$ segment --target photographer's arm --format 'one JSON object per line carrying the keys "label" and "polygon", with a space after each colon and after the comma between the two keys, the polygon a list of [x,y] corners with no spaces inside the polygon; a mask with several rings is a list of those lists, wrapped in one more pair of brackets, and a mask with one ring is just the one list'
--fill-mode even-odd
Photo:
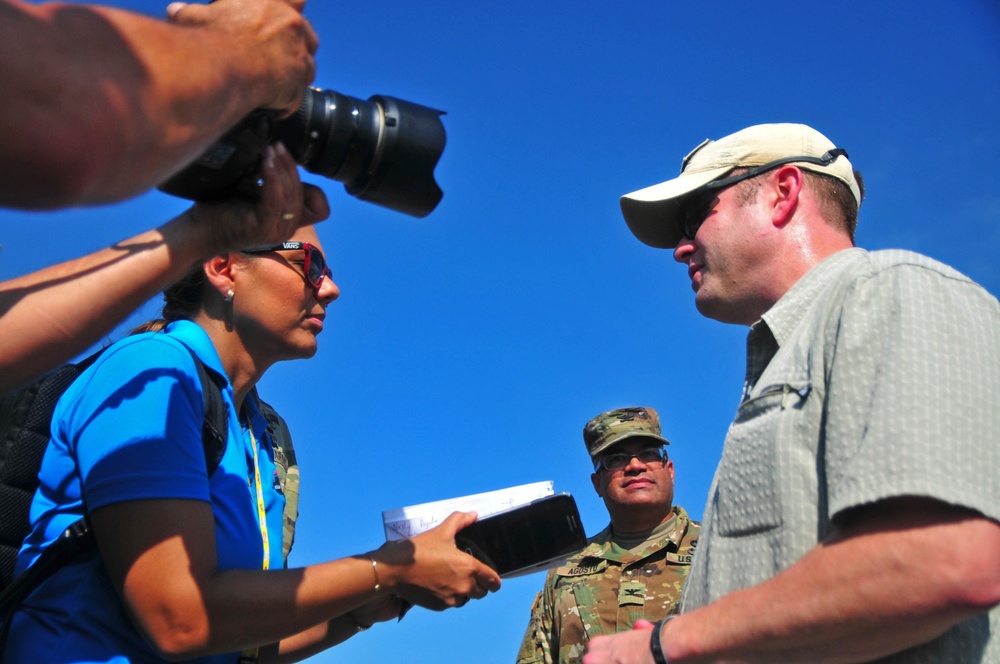
{"label": "photographer's arm", "polygon": [[289,113],[297,108],[305,88],[313,79],[317,37],[301,13],[305,0],[220,0],[210,5],[170,5],[170,22],[104,6],[56,3],[28,4],[18,0],[0,0],[0,88],[3,92],[0,122],[6,133],[0,153],[0,206],[38,209],[102,203],[127,198],[155,186],[199,155],[209,144],[256,107],[268,107]]}
{"label": "photographer's arm", "polygon": [[[241,201],[196,205],[166,224],[95,253],[0,283],[0,394],[29,381],[84,351],[144,302],[210,255],[231,249],[284,241],[302,224],[315,223],[330,213],[324,194],[314,187],[302,187],[294,161],[284,148],[271,148],[265,154],[263,174],[265,184],[260,202],[253,206]],[[283,213],[291,213],[292,218],[284,219]]]}

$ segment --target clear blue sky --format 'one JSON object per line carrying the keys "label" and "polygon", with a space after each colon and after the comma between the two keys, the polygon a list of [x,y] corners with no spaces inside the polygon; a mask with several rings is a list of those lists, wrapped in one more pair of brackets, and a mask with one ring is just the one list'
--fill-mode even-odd
{"label": "clear blue sky", "polygon": [[[584,422],[602,410],[633,404],[659,408],[677,470],[677,502],[700,518],[725,431],[740,395],[745,329],[702,319],[696,312],[686,272],[666,253],[634,240],[619,215],[619,195],[677,175],[682,157],[706,137],[718,138],[751,124],[777,121],[808,122],[847,150],[868,184],[857,239],[864,248],[910,248],[944,261],[1000,294],[1000,192],[996,177],[1000,140],[1000,5],[994,0],[924,0],[920,2],[581,2],[509,0],[503,3],[312,0],[306,11],[322,39],[316,85],[360,97],[385,93],[445,110],[448,144],[436,173],[446,196],[436,211],[421,221],[353,199],[336,183],[307,176],[328,191],[334,214],[319,230],[343,296],[331,308],[317,357],[272,368],[259,389],[289,419],[303,473],[302,515],[292,562],[300,565],[371,550],[382,542],[381,510],[546,479],[576,496],[588,534],[606,526],[606,513],[591,486],[581,432]],[[497,594],[459,610],[437,613],[414,609],[401,624],[382,624],[310,662],[512,663],[542,574],[507,581]],[[7,278],[105,246],[161,222],[184,208],[186,202],[153,192],[120,205],[41,215],[0,211],[0,277]],[[121,6],[160,16],[166,0],[119,0]],[[128,325],[157,315],[156,301],[138,312]]]}

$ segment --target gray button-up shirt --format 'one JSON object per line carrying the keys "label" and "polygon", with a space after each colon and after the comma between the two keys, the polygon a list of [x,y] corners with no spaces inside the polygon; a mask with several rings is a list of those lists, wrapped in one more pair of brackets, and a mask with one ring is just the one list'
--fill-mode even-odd
{"label": "gray button-up shirt", "polygon": [[[837,531],[837,516],[850,508],[894,497],[921,496],[963,506],[1000,522],[1000,304],[988,292],[951,268],[912,252],[851,249],[834,254],[804,276],[752,327],[748,336],[747,371],[742,401],[730,428],[706,507],[699,547],[684,592],[682,611],[695,609],[735,590],[759,584],[796,562],[819,542]],[[964,622],[931,643],[882,660],[895,663],[1000,662],[1000,608]],[[948,555],[946,541],[929,555]]]}

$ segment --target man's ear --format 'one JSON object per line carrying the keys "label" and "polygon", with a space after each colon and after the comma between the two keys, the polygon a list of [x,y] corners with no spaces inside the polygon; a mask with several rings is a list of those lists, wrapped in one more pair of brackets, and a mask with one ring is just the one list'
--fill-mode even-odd
{"label": "man's ear", "polygon": [[603,499],[600,479],[599,474],[596,472],[591,475],[592,484],[598,496]]}
{"label": "man's ear", "polygon": [[230,291],[235,290],[235,272],[234,267],[236,264],[235,254],[230,253],[214,256],[203,263],[203,268],[208,282],[219,294],[221,298],[225,299]]}
{"label": "man's ear", "polygon": [[773,186],[771,214],[773,224],[778,227],[783,226],[791,219],[797,207],[804,183],[804,175],[801,169],[796,166],[789,164],[777,169],[769,179]]}

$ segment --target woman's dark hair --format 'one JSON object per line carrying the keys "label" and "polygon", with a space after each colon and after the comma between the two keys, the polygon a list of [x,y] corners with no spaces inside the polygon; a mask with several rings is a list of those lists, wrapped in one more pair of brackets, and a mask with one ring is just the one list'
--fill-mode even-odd
{"label": "woman's dark hair", "polygon": [[184,277],[167,287],[163,292],[164,304],[162,311],[163,318],[168,322],[185,319],[192,319],[199,311],[202,305],[203,291],[206,280],[203,267],[199,265]]}
{"label": "woman's dark hair", "polygon": [[205,275],[202,265],[198,266],[186,275],[166,288],[163,292],[164,304],[162,310],[162,318],[149,321],[132,329],[129,335],[147,332],[159,332],[169,323],[178,320],[190,320],[199,312],[202,303],[203,289],[205,282]]}

